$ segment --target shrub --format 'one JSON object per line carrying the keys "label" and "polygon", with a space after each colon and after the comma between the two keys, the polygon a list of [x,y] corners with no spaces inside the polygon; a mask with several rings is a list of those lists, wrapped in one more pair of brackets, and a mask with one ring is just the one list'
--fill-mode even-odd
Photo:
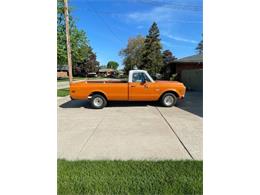
{"label": "shrub", "polygon": [[172,74],[172,76],[170,78],[171,81],[175,81],[177,78],[178,74],[176,73],[177,74]]}

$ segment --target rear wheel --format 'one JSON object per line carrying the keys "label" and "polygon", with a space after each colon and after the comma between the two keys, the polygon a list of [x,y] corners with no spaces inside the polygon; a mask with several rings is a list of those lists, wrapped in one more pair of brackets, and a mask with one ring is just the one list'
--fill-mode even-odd
{"label": "rear wheel", "polygon": [[104,96],[98,94],[94,94],[91,99],[91,107],[95,109],[101,109],[105,107],[107,105],[107,101]]}
{"label": "rear wheel", "polygon": [[161,99],[161,104],[166,107],[171,107],[175,105],[177,101],[177,97],[172,93],[167,93],[163,95]]}

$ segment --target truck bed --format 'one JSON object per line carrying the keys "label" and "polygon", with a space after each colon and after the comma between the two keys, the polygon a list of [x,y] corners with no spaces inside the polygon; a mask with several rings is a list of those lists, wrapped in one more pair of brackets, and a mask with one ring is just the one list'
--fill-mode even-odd
{"label": "truck bed", "polygon": [[86,80],[86,83],[128,83],[128,80]]}

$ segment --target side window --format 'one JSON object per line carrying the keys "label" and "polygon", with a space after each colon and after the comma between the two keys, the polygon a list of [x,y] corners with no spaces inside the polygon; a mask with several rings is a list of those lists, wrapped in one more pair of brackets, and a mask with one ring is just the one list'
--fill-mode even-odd
{"label": "side window", "polygon": [[148,76],[144,73],[142,73],[144,77],[147,82],[151,82],[151,81]]}
{"label": "side window", "polygon": [[140,72],[138,73],[133,73],[133,77],[132,82],[141,82],[145,80],[145,81],[150,82],[151,82],[149,78],[145,73]]}
{"label": "side window", "polygon": [[133,73],[133,77],[132,82],[141,82],[142,80],[142,75],[143,77],[142,73],[138,72],[140,73]]}

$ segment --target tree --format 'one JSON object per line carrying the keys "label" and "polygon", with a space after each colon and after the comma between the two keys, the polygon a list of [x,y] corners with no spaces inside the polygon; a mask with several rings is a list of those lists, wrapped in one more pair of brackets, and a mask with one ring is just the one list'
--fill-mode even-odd
{"label": "tree", "polygon": [[[203,37],[201,41],[200,41],[195,49],[196,50],[198,54],[203,54]],[[202,34],[202,36],[203,36],[203,35]]]}
{"label": "tree", "polygon": [[112,69],[117,70],[117,69],[119,65],[117,62],[113,61],[109,61],[107,64],[107,68],[111,68]]}
{"label": "tree", "polygon": [[[57,3],[57,62],[60,66],[61,65],[67,64],[67,57],[66,40],[65,24],[64,13],[64,4],[63,0],[58,0]],[[71,17],[70,18],[71,20]]]}
{"label": "tree", "polygon": [[172,62],[177,59],[172,53],[170,50],[164,50],[162,54],[164,64],[168,64],[168,63]]}
{"label": "tree", "polygon": [[87,73],[92,72],[97,72],[99,68],[99,63],[96,59],[96,54],[93,52],[91,47],[90,47],[88,52],[88,56],[83,62],[78,64],[79,69],[80,67],[81,74],[85,76]]}
{"label": "tree", "polygon": [[123,63],[125,72],[128,74],[129,70],[133,69],[135,66],[139,69],[142,61],[142,51],[144,46],[144,42],[145,38],[143,36],[139,35],[138,36],[131,38],[129,38],[128,42],[127,47],[121,50],[119,54],[119,55],[124,57]]}
{"label": "tree", "polygon": [[198,44],[196,48],[197,53],[202,54],[203,54],[203,40],[201,40]]}
{"label": "tree", "polygon": [[163,63],[164,63],[163,67],[162,67],[160,72],[164,75],[164,77],[166,77],[165,75],[167,74],[167,69],[169,68],[168,65],[170,63],[177,59],[172,53],[170,50],[164,50],[162,54],[163,59]]}
{"label": "tree", "polygon": [[[88,61],[88,58],[96,59],[96,55],[94,58],[92,49],[89,45],[86,34],[83,30],[78,29],[72,16],[69,13],[70,21],[70,41],[71,45],[72,61],[74,73],[75,73],[76,66],[78,66],[84,64]],[[60,66],[61,65],[67,64],[67,57],[66,38],[65,26],[64,9],[64,4],[63,0],[58,0],[57,3],[57,62]],[[71,8],[69,6],[69,12],[71,12]],[[96,61],[94,64],[97,63]]]}
{"label": "tree", "polygon": [[161,45],[159,35],[160,37],[159,29],[156,23],[154,22],[150,28],[149,30],[149,34],[146,37],[144,43],[144,48],[142,54],[142,60],[140,68],[145,69],[152,75],[155,76],[157,72],[158,73],[159,73],[163,65],[163,59],[161,51],[162,47]]}

